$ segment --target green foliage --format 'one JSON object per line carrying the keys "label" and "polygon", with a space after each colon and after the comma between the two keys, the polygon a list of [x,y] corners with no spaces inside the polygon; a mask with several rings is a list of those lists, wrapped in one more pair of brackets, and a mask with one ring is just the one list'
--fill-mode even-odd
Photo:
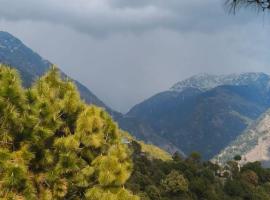
{"label": "green foliage", "polygon": [[154,185],[150,185],[145,188],[146,192],[148,195],[150,199],[152,199],[161,200],[161,196],[159,188],[158,188]]}
{"label": "green foliage", "polygon": [[142,141],[138,141],[133,138],[130,134],[126,132],[122,132],[123,137],[130,142],[134,142],[133,141],[138,144],[139,147],[142,152],[147,154],[150,157],[155,159],[159,159],[165,161],[167,161],[172,160],[172,156],[169,153],[162,149],[154,145],[148,144]]}
{"label": "green foliage", "polygon": [[248,182],[246,183],[250,184],[254,186],[257,186],[258,184],[258,176],[254,171],[250,170],[247,170],[245,171],[241,174],[243,181]]}
{"label": "green foliage", "polygon": [[239,168],[238,163],[241,157],[235,157],[234,161],[227,162],[226,166],[222,167],[212,163],[202,161],[199,153],[195,152],[185,159],[176,153],[173,157],[156,147],[137,141],[119,129],[117,125],[103,109],[88,105],[81,101],[79,93],[73,83],[68,80],[62,80],[56,67],[52,67],[50,71],[42,77],[29,89],[25,89],[21,86],[21,82],[17,72],[5,66],[0,66],[0,199],[15,200],[60,200],[64,199],[77,200],[174,200],[265,200],[270,200],[270,169],[264,169],[259,162],[249,163]]}
{"label": "green foliage", "polygon": [[139,197],[134,197],[131,193],[124,189],[114,190],[115,189],[109,190],[105,190],[101,188],[97,187],[95,187],[91,189],[86,193],[86,196],[87,200],[139,200]]}
{"label": "green foliage", "polygon": [[98,199],[137,200],[138,198],[122,187],[130,176],[132,169],[132,162],[130,158],[130,153],[126,145],[121,142],[122,137],[121,132],[111,118],[103,109],[87,105],[82,101],[76,88],[70,80],[62,80],[57,68],[53,66],[49,72],[42,77],[29,89],[23,89],[20,79],[16,71],[1,65],[0,70],[0,186],[0,199],[40,199],[44,200],[61,199]]}
{"label": "green foliage", "polygon": [[173,156],[174,160],[163,161],[159,159],[154,159],[142,153],[136,142],[135,142],[130,145],[133,147],[134,170],[131,177],[126,183],[126,187],[145,200],[154,200],[158,199],[163,200],[219,200],[268,200],[270,197],[270,184],[269,177],[270,169],[263,169],[259,162],[249,163],[239,169],[237,162],[231,161],[224,167],[208,162],[201,161],[198,153],[195,153],[186,158],[182,158],[176,155]]}
{"label": "green foliage", "polygon": [[236,155],[235,157],[234,155],[234,160],[237,161],[241,161],[242,157],[240,155]]}
{"label": "green foliage", "polygon": [[167,193],[178,194],[176,193],[187,192],[188,190],[188,183],[184,176],[177,171],[175,170],[174,170],[170,172],[171,173],[167,175],[165,179],[163,179],[161,183]]}
{"label": "green foliage", "polygon": [[192,161],[199,162],[200,162],[201,158],[201,156],[199,152],[192,152],[189,157]]}

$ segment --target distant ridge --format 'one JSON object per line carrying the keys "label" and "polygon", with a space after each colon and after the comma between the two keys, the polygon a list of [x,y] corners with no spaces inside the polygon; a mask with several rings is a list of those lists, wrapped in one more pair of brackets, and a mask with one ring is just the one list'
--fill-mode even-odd
{"label": "distant ridge", "polygon": [[157,94],[133,107],[127,114],[127,116],[137,118],[145,123],[160,137],[164,138],[180,149],[187,155],[194,151],[198,151],[202,154],[203,158],[207,160],[212,158],[233,141],[255,120],[270,107],[270,76],[264,73],[255,73],[251,72],[249,73],[222,75],[218,75],[200,74],[179,82],[166,91]]}
{"label": "distant ridge", "polygon": [[189,88],[196,88],[201,90],[202,91],[206,91],[222,85],[247,85],[259,83],[262,84],[262,82],[268,82],[268,88],[270,85],[270,76],[264,73],[258,72],[259,73],[253,72],[249,72],[247,73],[237,74],[221,75],[199,74],[179,82],[172,86],[171,90],[173,91],[182,92],[184,89]]}
{"label": "distant ridge", "polygon": [[[46,72],[52,64],[52,63],[45,59],[44,59],[39,55],[24,44],[20,40],[9,33],[8,32],[0,31],[0,63],[6,64],[16,68],[20,73],[22,77],[24,85],[27,87],[31,85],[33,81]],[[78,81],[74,80],[80,92],[81,96],[87,103],[91,103],[105,108],[110,112],[114,114],[118,114],[107,106],[95,95],[86,87]],[[62,71],[63,76],[67,76],[63,73]]]}

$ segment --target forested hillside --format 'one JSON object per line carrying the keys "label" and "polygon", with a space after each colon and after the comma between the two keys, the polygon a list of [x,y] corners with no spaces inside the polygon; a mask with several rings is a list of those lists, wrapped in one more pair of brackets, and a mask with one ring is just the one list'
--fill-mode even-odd
{"label": "forested hillside", "polygon": [[154,159],[150,156],[141,152],[141,149],[139,144],[135,142],[132,143],[133,152],[134,168],[132,176],[126,183],[126,187],[131,190],[141,198],[141,200],[270,200],[270,170],[262,167],[260,162],[248,163],[240,168],[238,164],[238,157],[228,163],[222,167],[207,161],[202,161],[199,154],[194,152],[191,155],[184,159],[179,154],[175,154],[172,160],[163,161],[158,159]]}
{"label": "forested hillside", "polygon": [[120,130],[117,125],[107,113],[101,108],[88,105],[81,100],[76,87],[71,80],[62,80],[58,69],[53,67],[43,76],[37,80],[29,89],[23,88],[19,75],[14,69],[1,65],[0,70],[0,189],[0,199],[15,200],[80,200],[182,200],[266,200],[270,199],[270,170],[262,168],[259,162],[249,163],[240,168],[238,164],[240,159],[236,156],[235,161],[230,161],[223,167],[217,165],[210,162],[203,162],[199,153],[193,152],[186,159],[176,152],[173,157],[156,147],[139,142],[126,133]]}

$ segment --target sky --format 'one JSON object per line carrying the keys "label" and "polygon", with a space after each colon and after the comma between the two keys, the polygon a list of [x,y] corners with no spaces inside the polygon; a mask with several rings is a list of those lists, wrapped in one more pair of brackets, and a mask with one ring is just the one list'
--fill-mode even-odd
{"label": "sky", "polygon": [[136,0],[13,0],[0,0],[0,30],[10,32],[43,57],[56,64],[66,73],[85,85],[104,102],[113,109],[125,113],[134,105],[159,92],[169,89],[173,84],[190,76],[201,73],[220,74],[238,73],[252,71],[270,73],[270,52],[269,48],[270,18],[269,13],[258,13],[254,10],[243,10],[235,15],[228,14],[223,0]]}

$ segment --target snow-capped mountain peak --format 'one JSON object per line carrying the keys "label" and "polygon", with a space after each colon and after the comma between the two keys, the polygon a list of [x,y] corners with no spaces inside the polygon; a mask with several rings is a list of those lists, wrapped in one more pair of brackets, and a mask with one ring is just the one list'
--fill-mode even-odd
{"label": "snow-capped mountain peak", "polygon": [[265,84],[268,88],[270,85],[270,76],[264,73],[248,72],[249,73],[236,74],[222,75],[200,74],[191,77],[185,80],[179,82],[174,85],[170,90],[180,92],[187,88],[196,88],[202,91],[206,91],[222,85],[239,85],[260,84]]}

